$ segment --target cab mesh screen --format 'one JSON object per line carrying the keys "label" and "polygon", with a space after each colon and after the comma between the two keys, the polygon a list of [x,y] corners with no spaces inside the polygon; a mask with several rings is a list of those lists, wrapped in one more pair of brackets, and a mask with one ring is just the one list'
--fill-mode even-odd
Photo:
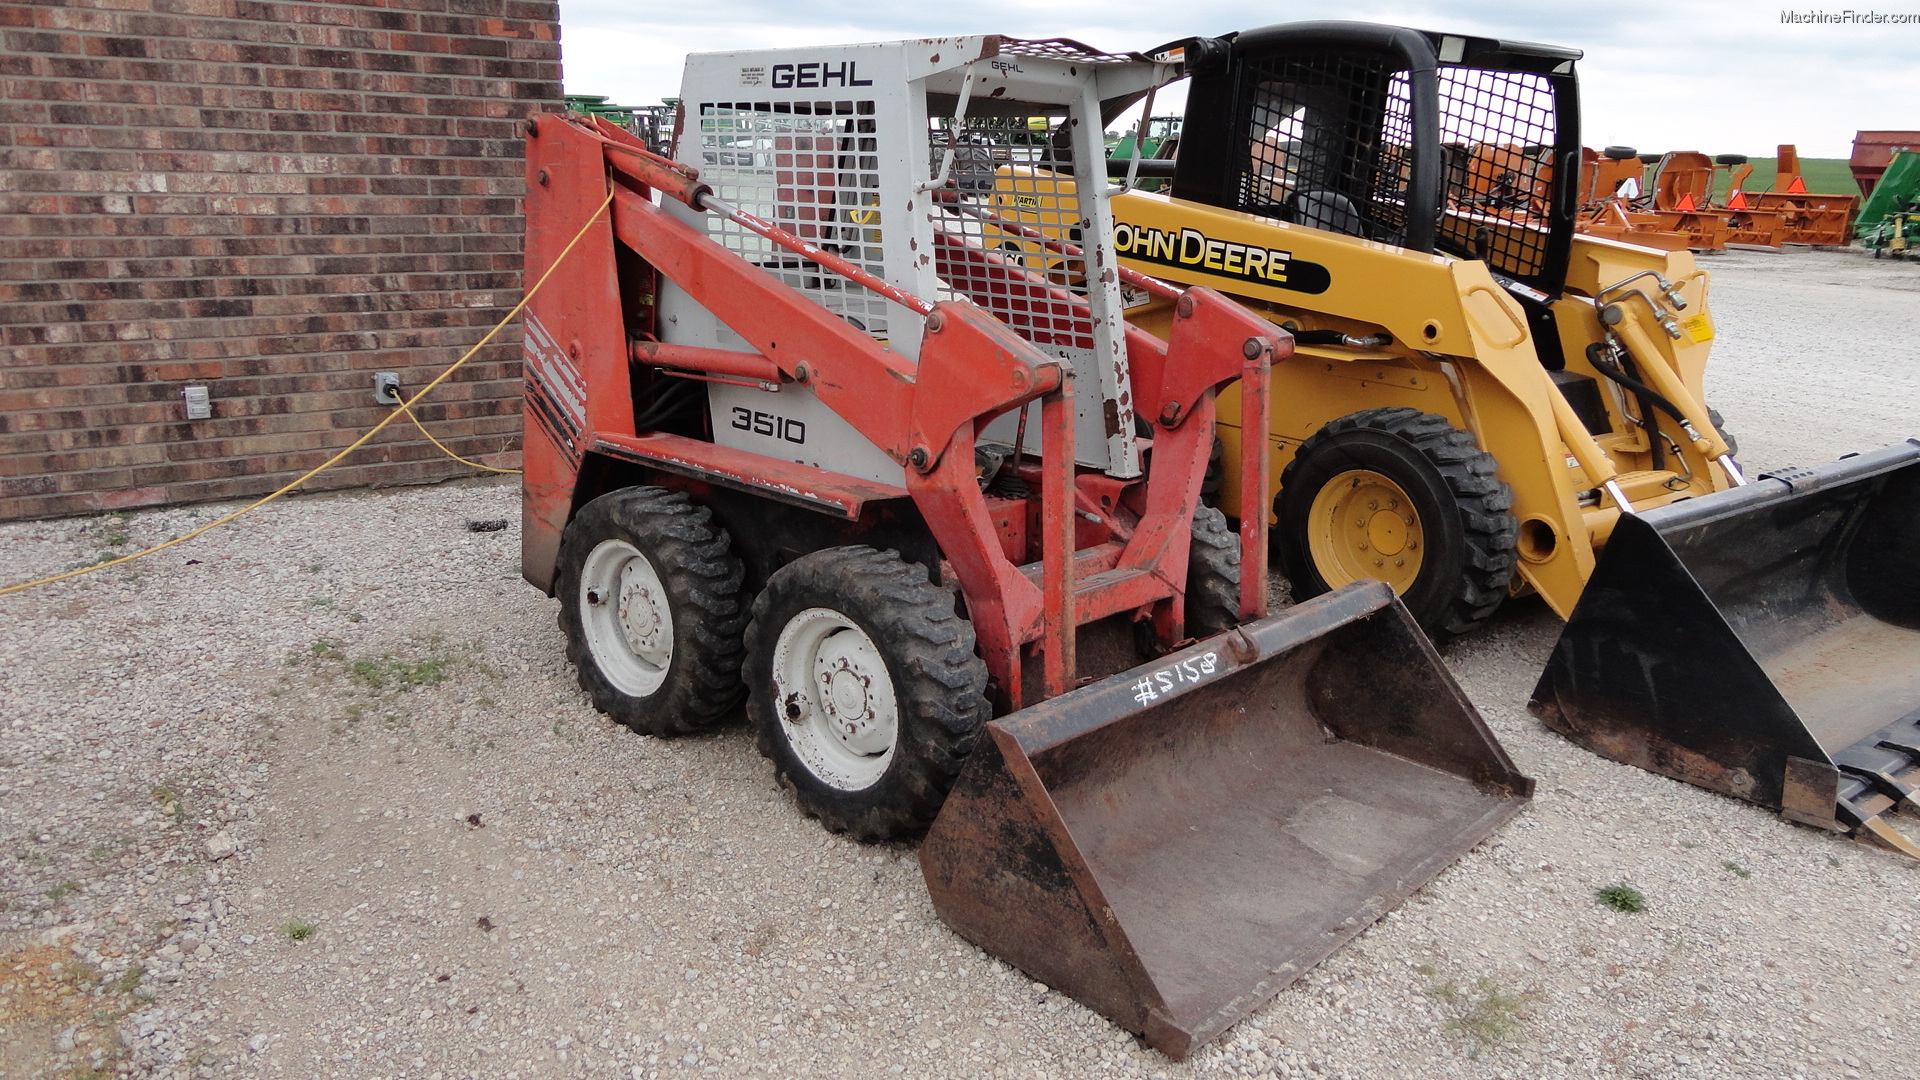
{"label": "cab mesh screen", "polygon": [[1529,278],[1543,271],[1549,241],[1553,152],[1557,134],[1553,92],[1546,78],[1538,74],[1454,67],[1439,72],[1440,137],[1444,158],[1445,210],[1439,224],[1439,247],[1452,253],[1485,260],[1494,271]]}
{"label": "cab mesh screen", "polygon": [[[1234,161],[1236,209],[1390,244],[1407,242],[1411,167],[1414,145],[1410,82],[1396,60],[1377,52],[1327,49],[1300,55],[1273,54],[1241,58],[1245,152]],[[1439,149],[1443,163],[1443,188],[1438,208],[1437,247],[1450,253],[1486,260],[1493,269],[1519,278],[1542,273],[1549,243],[1553,148],[1557,138],[1554,93],[1546,77],[1537,74],[1443,66],[1438,73]]]}
{"label": "cab mesh screen", "polygon": [[1237,162],[1236,202],[1243,211],[1389,243],[1402,242],[1406,228],[1406,185],[1413,138],[1407,77],[1378,53],[1319,50],[1310,55],[1247,56],[1240,86],[1248,88],[1242,106],[1247,151]]}

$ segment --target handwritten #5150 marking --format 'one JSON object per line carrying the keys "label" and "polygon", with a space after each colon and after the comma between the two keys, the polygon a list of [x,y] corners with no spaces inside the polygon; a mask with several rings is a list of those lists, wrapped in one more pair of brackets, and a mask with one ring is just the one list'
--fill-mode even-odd
{"label": "handwritten #5150 marking", "polygon": [[1211,651],[1177,664],[1151,672],[1140,679],[1133,686],[1133,696],[1138,703],[1145,706],[1184,683],[1197,683],[1216,672],[1218,665],[1217,653]]}

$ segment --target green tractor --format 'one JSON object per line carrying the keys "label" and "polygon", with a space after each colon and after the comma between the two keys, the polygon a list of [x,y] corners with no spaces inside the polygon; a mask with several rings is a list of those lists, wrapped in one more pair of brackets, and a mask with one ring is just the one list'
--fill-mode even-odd
{"label": "green tractor", "polygon": [[1856,237],[1878,258],[1889,255],[1895,258],[1905,258],[1920,250],[1920,151],[1907,150],[1896,153],[1864,204],[1856,222]]}

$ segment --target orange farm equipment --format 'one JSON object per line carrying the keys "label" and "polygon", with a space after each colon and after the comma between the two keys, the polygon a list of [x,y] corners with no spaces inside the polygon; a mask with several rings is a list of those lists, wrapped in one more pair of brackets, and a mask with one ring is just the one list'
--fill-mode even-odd
{"label": "orange farm equipment", "polygon": [[1691,238],[1688,234],[1664,229],[1661,217],[1645,208],[1649,202],[1643,195],[1641,186],[1646,164],[1631,147],[1610,146],[1599,152],[1582,147],[1578,229],[1581,233],[1613,239],[1665,251],[1688,250]]}
{"label": "orange farm equipment", "polygon": [[[1209,288],[1177,289],[1118,267],[1107,192],[1060,198],[1077,162],[1102,173],[1104,121],[1173,75],[1166,66],[1069,42],[966,37],[689,56],[671,158],[605,121],[543,114],[528,122],[527,274],[558,270],[527,308],[523,575],[559,600],[569,656],[596,707],[644,734],[686,733],[746,713],[779,783],[828,828],[867,841],[915,838],[934,907],[954,930],[1179,1057],[1228,1027],[1490,834],[1531,792],[1387,586],[1365,581],[1269,617],[1265,515],[1245,515],[1236,534],[1199,496],[1214,444],[1217,390],[1238,385],[1237,423],[1266,430],[1269,368],[1292,355],[1290,334]],[[1125,323],[1123,295],[1166,301],[1174,314],[1159,336]],[[998,175],[1023,176],[1013,201],[1058,228],[1054,236],[996,212]],[[1268,455],[1252,440],[1226,464],[1248,490],[1266,489]]]}
{"label": "orange farm equipment", "polygon": [[1777,149],[1775,180],[1770,191],[1746,194],[1746,202],[1755,209],[1779,214],[1783,221],[1783,242],[1821,247],[1844,247],[1850,242],[1853,221],[1862,199],[1854,193],[1826,194],[1808,192],[1800,170],[1796,146],[1782,143]]}

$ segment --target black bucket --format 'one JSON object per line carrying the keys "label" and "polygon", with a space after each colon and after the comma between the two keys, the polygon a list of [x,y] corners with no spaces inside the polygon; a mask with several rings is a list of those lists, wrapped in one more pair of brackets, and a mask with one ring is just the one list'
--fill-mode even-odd
{"label": "black bucket", "polygon": [[1920,774],[1920,438],[1811,469],[1769,474],[1746,486],[1621,518],[1535,689],[1530,707],[1548,726],[1604,756],[1783,811],[1792,820],[1841,831],[1920,857],[1920,851],[1886,826],[1879,814],[1906,803]]}

